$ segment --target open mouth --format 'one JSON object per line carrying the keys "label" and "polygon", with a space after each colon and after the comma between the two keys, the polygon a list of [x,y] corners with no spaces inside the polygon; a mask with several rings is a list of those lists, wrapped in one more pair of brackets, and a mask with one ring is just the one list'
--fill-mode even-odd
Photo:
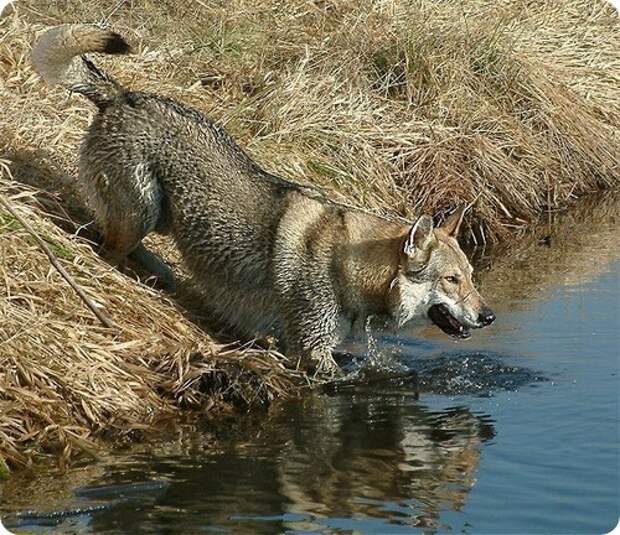
{"label": "open mouth", "polygon": [[431,306],[428,312],[428,315],[432,322],[444,332],[449,335],[456,338],[465,339],[471,337],[471,332],[467,327],[458,321],[455,317],[451,315],[446,305],[441,304]]}

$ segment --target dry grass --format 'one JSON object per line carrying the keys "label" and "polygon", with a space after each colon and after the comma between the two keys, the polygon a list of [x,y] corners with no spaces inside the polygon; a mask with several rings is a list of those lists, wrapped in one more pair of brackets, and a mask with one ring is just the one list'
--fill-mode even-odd
{"label": "dry grass", "polygon": [[93,435],[133,438],[164,420],[178,415],[180,409],[225,409],[231,406],[253,406],[269,402],[274,397],[293,390],[303,377],[293,370],[286,369],[282,355],[264,350],[230,347],[216,343],[182,314],[174,304],[146,286],[140,285],[103,263],[87,243],[64,232],[38,209],[34,193],[7,181],[4,167],[4,178],[0,180],[0,194],[34,226],[62,264],[95,303],[105,309],[119,329],[103,328],[51,265],[40,248],[14,217],[0,209],[0,358],[0,455],[15,464],[27,464],[35,453],[51,451],[65,461],[75,450],[89,452],[95,449],[90,440]]}
{"label": "dry grass", "polygon": [[[481,195],[467,223],[472,241],[498,241],[547,210],[561,209],[582,193],[619,186],[620,44],[617,13],[604,1],[562,0],[556,2],[500,1],[444,2],[440,1],[256,0],[182,2],[147,0],[123,3],[109,21],[135,45],[136,55],[96,60],[126,86],[168,95],[204,111],[226,127],[263,166],[286,177],[323,186],[357,205],[410,217],[422,210],[437,213]],[[0,213],[0,457],[24,464],[39,451],[56,450],[66,459],[72,450],[90,450],[89,440],[103,431],[129,436],[185,407],[269,399],[295,382],[278,355],[248,349],[242,352],[214,343],[171,302],[104,265],[86,244],[61,230],[33,206],[33,192],[17,189],[4,168],[0,189],[54,247],[62,262],[94,300],[102,304],[121,328],[117,334],[100,327],[21,227],[7,213]],[[0,156],[15,179],[51,191],[74,216],[89,221],[74,192],[77,149],[94,109],[86,100],[43,85],[30,66],[29,50],[39,31],[58,23],[98,21],[110,14],[115,2],[15,2],[13,12],[0,19]],[[167,243],[158,244],[170,259],[174,254]]]}
{"label": "dry grass", "polygon": [[[475,230],[471,238],[494,241],[535,218],[542,210],[562,208],[581,193],[618,185],[620,166],[618,127],[620,120],[620,47],[618,16],[608,2],[569,0],[555,2],[499,1],[487,2],[300,0],[281,4],[272,0],[221,2],[144,2],[126,2],[110,19],[116,29],[128,36],[137,49],[135,56],[98,61],[127,86],[169,95],[206,112],[223,125],[267,168],[298,181],[315,183],[336,191],[355,204],[410,216],[423,209],[435,213],[481,195],[470,221]],[[15,150],[46,149],[42,156],[63,175],[72,175],[79,141],[93,111],[91,105],[80,97],[69,98],[62,89],[44,87],[29,66],[28,56],[32,40],[45,26],[64,22],[102,20],[113,6],[91,2],[28,2],[3,21],[2,66],[8,78],[5,97],[12,120],[10,147]]]}

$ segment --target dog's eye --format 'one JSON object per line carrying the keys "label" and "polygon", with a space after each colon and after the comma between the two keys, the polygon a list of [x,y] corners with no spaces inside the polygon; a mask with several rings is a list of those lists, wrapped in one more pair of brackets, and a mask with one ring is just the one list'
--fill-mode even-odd
{"label": "dog's eye", "polygon": [[452,275],[450,276],[445,277],[445,278],[446,281],[452,284],[457,284],[459,283],[459,279],[457,276]]}

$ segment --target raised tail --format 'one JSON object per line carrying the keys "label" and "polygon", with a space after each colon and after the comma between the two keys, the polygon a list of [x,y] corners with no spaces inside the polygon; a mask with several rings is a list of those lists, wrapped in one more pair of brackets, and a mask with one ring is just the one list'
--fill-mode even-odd
{"label": "raised tail", "polygon": [[122,90],[121,86],[81,54],[95,52],[113,54],[125,54],[130,52],[130,46],[120,34],[91,25],[63,25],[47,30],[37,41],[32,50],[32,61],[35,69],[47,83],[61,85],[73,92],[82,94],[91,100],[101,109],[105,108]]}

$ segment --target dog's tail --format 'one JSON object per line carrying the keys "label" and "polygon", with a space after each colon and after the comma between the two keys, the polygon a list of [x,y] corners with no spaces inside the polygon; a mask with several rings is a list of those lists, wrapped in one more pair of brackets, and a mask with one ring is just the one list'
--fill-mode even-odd
{"label": "dog's tail", "polygon": [[91,25],[80,25],[58,26],[46,31],[38,40],[33,48],[32,55],[33,66],[48,84],[59,84],[74,92],[82,94],[91,100],[102,110],[123,90],[121,86],[82,55],[91,52],[114,54],[125,54],[130,52],[130,46],[120,34]]}

